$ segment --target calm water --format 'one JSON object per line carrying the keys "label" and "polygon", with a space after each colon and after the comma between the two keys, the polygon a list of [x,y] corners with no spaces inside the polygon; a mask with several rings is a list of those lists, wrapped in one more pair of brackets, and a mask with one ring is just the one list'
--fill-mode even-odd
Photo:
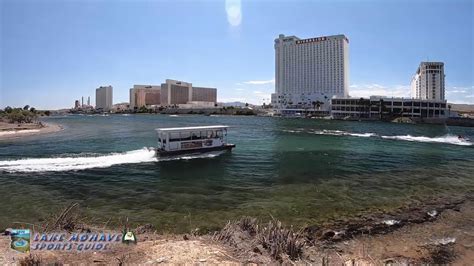
{"label": "calm water", "polygon": [[[393,208],[412,201],[418,201],[435,196],[447,196],[474,191],[474,146],[458,140],[456,135],[461,134],[474,140],[474,128],[379,123],[257,117],[227,117],[145,115],[75,116],[48,118],[50,122],[62,124],[66,130],[53,134],[0,142],[0,228],[17,221],[34,222],[69,202],[79,202],[88,216],[99,222],[111,219],[111,223],[118,223],[120,218],[127,217],[134,223],[153,223],[163,230],[181,232],[196,228],[212,228],[223,225],[226,220],[249,214],[266,220],[272,216],[294,225],[314,224],[377,210]],[[232,127],[229,132],[229,141],[238,145],[233,152],[163,161],[158,161],[152,152],[143,148],[156,146],[154,128],[175,126],[208,125],[224,124]]]}

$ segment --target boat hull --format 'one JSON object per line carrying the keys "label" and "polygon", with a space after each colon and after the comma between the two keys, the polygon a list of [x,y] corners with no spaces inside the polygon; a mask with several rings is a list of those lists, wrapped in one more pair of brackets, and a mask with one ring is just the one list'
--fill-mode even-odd
{"label": "boat hull", "polygon": [[215,151],[229,150],[230,152],[235,146],[235,144],[226,144],[226,145],[215,147],[206,148],[194,149],[171,151],[157,150],[156,154],[157,154],[158,157],[165,157],[181,155],[190,154],[198,154],[210,152]]}

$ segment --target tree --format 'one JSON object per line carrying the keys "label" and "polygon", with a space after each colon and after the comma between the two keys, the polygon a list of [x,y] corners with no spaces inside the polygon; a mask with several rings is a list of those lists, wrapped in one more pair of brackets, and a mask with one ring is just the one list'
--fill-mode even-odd
{"label": "tree", "polygon": [[360,98],[358,102],[359,108],[359,117],[362,117],[362,113],[364,117],[368,117],[370,112],[370,107],[371,105],[370,100],[362,98]]}
{"label": "tree", "polygon": [[246,103],[245,106],[248,107],[249,105],[250,104]]}
{"label": "tree", "polygon": [[3,110],[7,113],[11,113],[13,109],[11,108],[13,107],[8,106]]}
{"label": "tree", "polygon": [[43,113],[47,116],[50,116],[50,112],[51,111],[47,110]]}
{"label": "tree", "polygon": [[9,113],[7,117],[10,123],[23,123],[25,119],[25,118],[22,112],[19,112],[15,111],[10,113]]}
{"label": "tree", "polygon": [[33,107],[31,107],[30,110],[30,112],[35,113],[36,113],[36,109]]}
{"label": "tree", "polygon": [[380,99],[379,110],[379,115],[381,120],[383,117],[383,112],[384,112],[386,107],[385,106],[384,100],[382,99]]}
{"label": "tree", "polygon": [[30,106],[29,105],[25,105],[23,109],[24,110],[29,110]]}

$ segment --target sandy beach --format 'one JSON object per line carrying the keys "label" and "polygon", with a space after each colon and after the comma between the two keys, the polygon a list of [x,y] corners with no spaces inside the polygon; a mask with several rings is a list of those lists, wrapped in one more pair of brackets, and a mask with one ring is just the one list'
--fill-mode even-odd
{"label": "sandy beach", "polygon": [[25,123],[21,124],[13,123],[0,122],[0,140],[16,139],[21,138],[26,136],[30,136],[51,133],[59,131],[63,129],[61,125],[50,123]]}

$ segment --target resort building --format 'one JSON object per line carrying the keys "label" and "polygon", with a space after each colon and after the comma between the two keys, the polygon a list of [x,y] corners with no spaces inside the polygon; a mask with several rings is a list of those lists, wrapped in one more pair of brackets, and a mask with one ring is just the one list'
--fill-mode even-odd
{"label": "resort building", "polygon": [[329,111],[332,96],[343,97],[348,97],[349,77],[349,53],[348,49],[349,41],[347,37],[343,35],[336,35],[305,39],[301,39],[295,36],[287,36],[280,34],[274,43],[275,55],[275,94],[272,98],[272,102],[283,114],[285,109],[292,110],[304,110],[318,105],[318,110]]}
{"label": "resort building", "polygon": [[445,100],[427,100],[404,98],[392,98],[380,96],[371,96],[369,99],[365,98],[333,98],[331,106],[331,114],[335,119],[350,118],[363,118],[380,119],[383,117],[390,117],[394,118],[398,117],[421,118],[446,118],[448,114],[447,109],[447,104]]}
{"label": "resort building", "polygon": [[121,103],[118,103],[113,105],[112,110],[114,112],[122,112],[127,111],[131,108],[130,107],[129,103],[125,102]]}
{"label": "resort building", "polygon": [[167,79],[166,82],[161,84],[161,105],[169,105],[186,104],[190,99],[192,95],[192,84],[190,83],[175,80]]}
{"label": "resort building", "polygon": [[96,109],[99,109],[105,111],[109,111],[112,109],[113,103],[113,87],[109,85],[110,86],[100,86],[100,87],[96,89]]}
{"label": "resort building", "polygon": [[130,89],[130,109],[138,109],[144,107],[156,105],[160,105],[161,101],[161,86],[157,85],[134,85],[132,89]]}
{"label": "resort building", "polygon": [[193,87],[192,84],[187,82],[167,79],[165,83],[161,84],[161,105],[166,106],[177,106],[182,105],[186,107],[192,105],[207,106],[214,105],[217,101],[217,88]]}
{"label": "resort building", "polygon": [[411,84],[411,89],[412,97],[416,99],[429,100],[445,100],[445,85],[444,62],[421,62],[415,74],[412,79]]}
{"label": "resort building", "polygon": [[215,88],[195,87],[192,87],[192,95],[191,102],[205,102],[216,103],[217,101],[217,89]]}

